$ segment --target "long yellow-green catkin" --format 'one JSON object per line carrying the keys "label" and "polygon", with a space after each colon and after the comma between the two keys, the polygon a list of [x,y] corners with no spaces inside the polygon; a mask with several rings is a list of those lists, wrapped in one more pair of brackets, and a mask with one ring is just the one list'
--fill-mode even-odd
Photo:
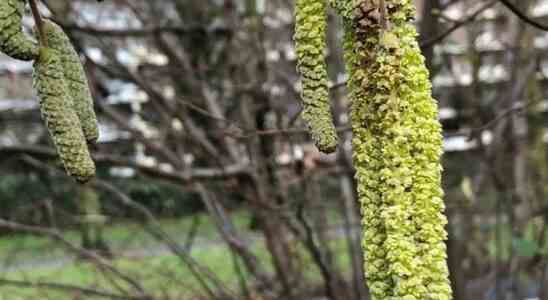
{"label": "long yellow-green catkin", "polygon": [[98,124],[93,105],[93,99],[89,87],[85,71],[78,55],[71,43],[70,40],[61,27],[49,20],[45,20],[43,26],[44,31],[46,38],[49,47],[55,50],[59,53],[62,62],[64,75],[70,96],[71,96],[74,108],[79,118],[86,140],[91,143],[96,142],[99,136]]}
{"label": "long yellow-green catkin", "polygon": [[326,0],[297,0],[296,5],[296,18],[295,33],[294,37],[298,62],[297,68],[302,78],[302,95],[303,107],[302,116],[307,124],[313,140],[320,151],[330,153],[336,150],[337,144],[337,135],[332,118],[329,97],[327,68],[325,61],[327,15],[326,8]]}
{"label": "long yellow-green catkin", "polygon": [[353,162],[356,170],[357,190],[361,206],[363,232],[362,245],[364,250],[365,274],[371,295],[375,299],[389,299],[394,295],[392,290],[393,284],[392,275],[388,268],[390,263],[387,259],[387,251],[384,246],[387,238],[386,226],[380,215],[384,206],[382,196],[378,191],[383,184],[380,173],[383,167],[383,150],[377,145],[383,140],[376,132],[369,129],[377,121],[368,113],[373,109],[369,106],[365,88],[359,82],[364,79],[363,53],[358,52],[358,45],[354,23],[352,19],[345,18],[345,39],[344,43],[345,55],[349,77],[348,83],[352,108],[351,112],[353,133]]}
{"label": "long yellow-green catkin", "polygon": [[88,150],[87,144],[82,131],[79,120],[72,107],[71,101],[68,97],[68,90],[66,85],[60,56],[55,50],[48,48],[41,48],[38,57],[34,62],[33,85],[37,91],[40,98],[41,113],[63,164],[68,174],[80,182],[85,182],[91,179],[95,174],[95,166]]}
{"label": "long yellow-green catkin", "polygon": [[38,54],[38,46],[22,32],[22,18],[24,10],[24,1],[20,0],[0,0],[0,51],[13,58],[26,61],[34,59]]}
{"label": "long yellow-green catkin", "polygon": [[353,155],[364,226],[363,244],[366,263],[366,276],[373,299],[436,300],[448,300],[452,298],[446,261],[445,232],[446,219],[443,214],[444,206],[442,198],[440,157],[442,153],[441,127],[437,119],[437,106],[431,95],[431,87],[426,67],[416,40],[416,30],[410,22],[415,12],[413,0],[385,0],[387,16],[383,25],[379,0],[351,1],[340,0],[334,3],[345,21],[345,57],[348,66],[352,105]]}

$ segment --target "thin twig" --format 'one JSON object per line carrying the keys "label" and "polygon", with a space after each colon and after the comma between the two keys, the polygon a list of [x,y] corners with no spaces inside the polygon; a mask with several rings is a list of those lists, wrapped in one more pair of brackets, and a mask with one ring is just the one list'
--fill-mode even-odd
{"label": "thin twig", "polygon": [[39,0],[29,0],[29,2],[34,20],[37,28],[39,37],[40,45],[44,47],[47,47],[47,41],[44,30],[44,22],[42,17],[38,8],[37,1]]}
{"label": "thin twig", "polygon": [[85,295],[103,298],[121,300],[146,300],[151,298],[147,296],[121,295],[112,293],[109,291],[102,290],[73,285],[38,281],[40,282],[26,281],[21,281],[8,279],[4,278],[0,278],[0,286],[12,286],[20,288],[39,288],[55,290],[74,293],[75,292],[80,294]]}
{"label": "thin twig", "polygon": [[123,273],[109,262],[104,259],[93,252],[82,248],[73,244],[73,243],[69,241],[57,230],[35,226],[27,225],[10,221],[5,219],[0,219],[0,228],[41,236],[47,237],[54,241],[56,241],[69,251],[79,256],[82,256],[88,259],[98,267],[103,268],[113,274],[127,283],[137,291],[138,291],[141,296],[145,297],[147,294],[142,286],[134,279]]}
{"label": "thin twig", "polygon": [[523,21],[528,24],[536,28],[544,31],[548,31],[548,25],[547,25],[540,23],[528,16],[518,8],[518,7],[507,0],[499,0],[503,5],[507,7],[510,11]]}
{"label": "thin twig", "polygon": [[476,20],[477,17],[483,12],[496,4],[498,0],[494,0],[487,3],[481,7],[476,11],[462,20],[456,23],[445,31],[437,36],[431,38],[421,42],[420,47],[424,49],[425,48],[432,46],[442,41],[452,33],[461,27],[466,25]]}

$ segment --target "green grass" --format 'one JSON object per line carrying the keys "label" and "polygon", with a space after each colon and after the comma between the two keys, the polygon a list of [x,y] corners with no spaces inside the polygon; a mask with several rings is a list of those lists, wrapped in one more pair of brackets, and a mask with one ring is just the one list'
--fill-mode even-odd
{"label": "green grass", "polygon": [[[200,285],[190,271],[176,256],[170,255],[134,260],[125,258],[117,259],[112,262],[118,269],[136,279],[148,291],[152,291],[156,296],[167,295],[175,299],[193,296],[203,293]],[[99,286],[103,289],[114,290],[114,285],[106,280],[104,275],[89,263],[79,262],[57,269],[37,269],[30,272],[11,272],[3,276],[15,280],[28,280],[32,282],[52,282],[84,286]],[[214,246],[205,251],[195,250],[191,254],[194,259],[207,268],[224,284],[234,289],[237,287],[237,274],[234,268],[232,257],[229,250],[224,246]],[[49,299],[70,300],[74,296],[66,293],[33,289],[26,289],[10,287],[0,287],[0,298],[13,300]],[[308,281],[315,282],[320,280],[319,272],[304,249],[299,246],[298,251],[301,258],[302,268],[306,271],[304,275]],[[269,255],[262,242],[258,241],[252,245],[252,250],[269,273],[273,270]],[[344,268],[348,268],[348,257],[345,250],[345,243],[341,240],[334,240],[332,246],[337,254],[337,263]],[[127,287],[127,283],[117,280],[116,285]],[[85,298],[89,299],[101,299],[99,298]]]}
{"label": "green grass", "polygon": [[[198,283],[188,268],[176,257],[172,255],[140,258],[118,258],[112,262],[117,268],[135,278],[147,288],[153,291],[164,291],[181,295],[196,294],[199,287]],[[106,289],[112,288],[114,283],[105,281],[105,276],[89,263],[81,261],[76,261],[60,268],[50,267],[39,267],[22,272],[16,271],[4,272],[1,277],[16,280],[28,280],[34,282],[51,282],[83,286],[100,286]],[[36,236],[19,235],[0,239],[0,248],[1,258],[6,258],[5,254],[15,254],[14,259],[18,261],[47,259],[51,257],[62,257],[66,253],[64,249],[48,238]],[[157,242],[145,232],[140,224],[126,223],[115,223],[104,228],[103,237],[114,250],[141,249],[155,246]],[[184,240],[196,217],[200,220],[196,236],[200,240],[211,240],[215,241],[220,239],[218,232],[207,214],[199,214],[192,217],[159,221],[162,228],[168,235],[179,242]],[[192,257],[211,270],[223,282],[230,282],[234,277],[231,257],[226,247],[221,244],[204,251],[196,250],[191,253]],[[70,294],[40,291],[36,289],[28,289],[0,286],[0,300],[35,299],[73,299]],[[249,214],[241,210],[232,214],[232,219],[236,228],[240,231],[247,232],[250,219]],[[74,229],[61,232],[64,238],[76,244],[80,243],[80,233]],[[262,259],[266,251],[257,246],[256,250]],[[123,286],[126,284],[118,280],[115,284]]]}
{"label": "green grass", "polygon": [[[166,293],[171,296],[189,296],[201,293],[200,285],[187,267],[176,256],[166,255],[137,260],[123,259],[117,259],[113,263],[118,269],[134,278],[148,290],[160,295]],[[44,281],[84,286],[101,286],[101,288],[113,290],[114,285],[105,280],[105,276],[89,263],[76,263],[59,269],[40,269],[23,273],[11,273],[4,277],[17,280]],[[192,257],[211,270],[220,281],[234,287],[235,274],[230,253],[225,247],[215,247],[205,251],[193,251]],[[37,290],[32,289],[10,288],[2,287],[0,291],[0,300],[2,295],[10,295],[10,299],[38,299]],[[49,292],[52,299],[67,300],[72,298],[66,294]],[[255,250],[257,255],[262,259],[266,259],[267,253],[262,247],[256,245]],[[116,280],[116,284],[127,288],[127,284],[120,280]]]}
{"label": "green grass", "polygon": [[[134,278],[148,290],[157,296],[169,296],[173,299],[183,299],[202,294],[203,290],[193,274],[182,262],[179,258],[173,255],[156,256],[135,258],[121,257],[112,261],[113,266]],[[128,284],[120,280],[110,281],[107,276],[89,263],[82,261],[75,261],[60,267],[38,267],[24,272],[16,271],[3,272],[0,277],[16,280],[27,280],[31,282],[51,282],[90,287],[99,287],[104,290],[116,291],[116,286],[127,288]],[[205,248],[203,243],[197,242],[196,247],[191,253],[192,258],[208,269],[223,283],[236,290],[238,288],[237,275],[231,253],[222,242]],[[0,239],[0,253],[7,253],[15,247],[19,249],[18,256],[22,259],[37,259],[44,256],[44,249],[47,249],[47,255],[58,257],[66,252],[46,238],[31,236],[18,236]],[[156,242],[144,232],[139,224],[119,223],[108,226],[104,232],[104,238],[113,249],[138,249],[149,246],[153,246]],[[0,286],[0,300],[27,300],[44,299],[67,300],[78,299],[73,295],[44,289],[20,288]],[[179,242],[182,242],[193,222],[193,218],[184,218],[177,220],[160,220],[163,230]],[[306,281],[316,282],[320,280],[320,274],[312,260],[302,246],[298,244],[297,248]],[[217,230],[206,214],[197,215],[201,223],[196,237],[203,241],[220,241]],[[268,272],[274,272],[270,256],[263,243],[260,239],[253,242],[251,249]],[[345,269],[349,269],[349,261],[344,240],[335,238],[331,245],[335,252],[338,265]],[[248,233],[250,217],[247,212],[239,211],[232,214],[232,219],[239,232]],[[79,232],[69,230],[62,233],[65,238],[75,243],[79,243]],[[328,218],[335,223],[338,217]],[[86,297],[84,299],[103,299]]]}
{"label": "green grass", "polygon": [[[18,253],[13,259],[20,260],[26,260],[38,256],[44,256],[44,249],[47,249],[47,256],[63,256],[64,250],[59,244],[46,237],[26,235],[16,235],[18,236],[0,238],[0,254],[11,253]],[[149,234],[145,232],[140,224],[125,222],[119,222],[105,226],[103,237],[109,245],[115,250],[119,250],[152,246],[157,242]],[[179,241],[183,240],[194,222],[194,217],[186,217],[178,219],[169,219],[159,220],[160,225],[167,234]],[[198,214],[194,216],[199,219],[199,226],[196,236],[202,239],[219,239],[220,237],[214,224],[210,221],[210,217],[206,214]],[[232,216],[235,227],[239,230],[246,231],[250,220],[249,214],[244,211],[236,211]],[[80,242],[80,233],[76,230],[67,230],[62,232],[63,237],[67,240],[78,245]],[[0,258],[4,258],[2,254]]]}

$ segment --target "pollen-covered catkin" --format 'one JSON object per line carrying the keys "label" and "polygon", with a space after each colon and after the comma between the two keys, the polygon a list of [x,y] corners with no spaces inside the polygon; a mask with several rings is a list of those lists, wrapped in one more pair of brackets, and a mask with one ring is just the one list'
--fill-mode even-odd
{"label": "pollen-covered catkin", "polygon": [[296,18],[295,33],[294,37],[297,55],[298,64],[297,68],[302,80],[302,95],[303,107],[302,116],[307,124],[313,140],[320,151],[327,153],[335,152],[337,146],[338,140],[332,117],[329,98],[328,79],[327,69],[324,55],[326,47],[326,29],[327,23],[326,0],[297,0],[296,7]]}
{"label": "pollen-covered catkin", "polygon": [[24,11],[24,1],[20,0],[0,0],[0,51],[13,58],[26,61],[34,59],[38,54],[38,46],[28,37],[24,33],[22,27],[22,19]]}
{"label": "pollen-covered catkin", "polygon": [[85,182],[91,179],[95,174],[95,166],[90,154],[77,116],[73,109],[71,101],[68,95],[68,91],[63,73],[63,68],[59,54],[55,50],[48,48],[41,48],[38,57],[34,63],[33,86],[37,91],[40,98],[40,105],[42,117],[45,122],[62,162],[68,174],[80,182]]}
{"label": "pollen-covered catkin", "polygon": [[[442,198],[440,157],[442,153],[441,126],[437,118],[437,104],[432,98],[428,72],[418,46],[416,29],[411,22],[416,11],[412,0],[387,0],[383,1],[367,0],[335,0],[333,5],[343,17],[345,25],[345,59],[348,66],[353,136],[353,155],[364,230],[363,243],[366,277],[373,300],[450,300],[452,295],[448,274],[445,240],[447,235],[444,227],[447,221],[443,213],[444,205]],[[386,19],[382,19],[381,3],[385,4]]]}
{"label": "pollen-covered catkin", "polygon": [[60,26],[49,20],[44,20],[43,29],[47,40],[48,46],[58,52],[62,63],[65,80],[67,85],[69,94],[72,99],[74,109],[79,118],[86,140],[91,143],[95,143],[98,139],[99,133],[96,115],[94,111],[93,100],[89,87],[85,71],[78,55],[68,37]]}

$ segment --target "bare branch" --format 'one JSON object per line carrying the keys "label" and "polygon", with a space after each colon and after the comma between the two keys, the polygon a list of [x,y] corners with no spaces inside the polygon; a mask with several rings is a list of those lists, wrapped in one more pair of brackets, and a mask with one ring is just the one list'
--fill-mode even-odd
{"label": "bare branch", "polygon": [[63,284],[48,282],[37,282],[14,280],[0,278],[0,286],[12,286],[20,288],[41,288],[61,291],[64,292],[76,293],[88,296],[98,297],[115,300],[150,300],[151,298],[147,296],[140,296],[124,295],[114,294],[110,292],[102,290],[83,287],[75,285]]}
{"label": "bare branch", "polygon": [[0,219],[0,228],[3,228],[15,231],[47,237],[58,242],[71,252],[79,256],[83,256],[93,262],[98,266],[107,270],[121,279],[125,281],[138,291],[142,296],[146,295],[145,291],[141,284],[123,273],[107,261],[95,253],[82,248],[75,245],[63,237],[59,231],[36,226],[26,225],[10,221],[4,219]]}
{"label": "bare branch", "polygon": [[518,7],[507,0],[499,0],[503,5],[507,7],[510,11],[523,21],[528,24],[536,28],[544,31],[548,31],[548,25],[543,24],[538,22],[532,18],[528,16],[518,8]]}
{"label": "bare branch", "polygon": [[425,48],[430,47],[442,41],[446,38],[452,33],[458,29],[470,23],[475,21],[478,16],[486,10],[495,5],[498,0],[492,0],[481,7],[476,11],[462,20],[457,22],[452,26],[437,36],[433,37],[421,42],[420,45],[421,48]]}
{"label": "bare branch", "polygon": [[[218,168],[193,168],[192,170],[177,172],[166,171],[157,167],[145,165],[139,163],[133,160],[113,155],[102,154],[93,154],[94,161],[99,164],[104,164],[110,166],[127,167],[131,167],[144,174],[154,175],[155,177],[179,183],[189,183],[196,180],[219,180],[237,176],[246,175],[249,171],[251,167],[247,164],[236,164],[224,166],[222,169]],[[4,155],[27,154],[50,159],[58,157],[54,149],[48,147],[29,145],[20,145],[18,146],[8,146],[0,147],[0,153]]]}

